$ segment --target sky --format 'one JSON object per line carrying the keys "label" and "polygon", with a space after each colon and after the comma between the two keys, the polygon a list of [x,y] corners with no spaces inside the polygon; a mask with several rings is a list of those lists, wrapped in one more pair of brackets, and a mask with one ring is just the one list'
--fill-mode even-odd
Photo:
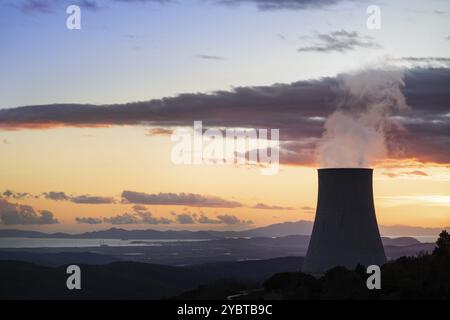
{"label": "sky", "polygon": [[[359,0],[222,0],[165,1],[101,0],[5,0],[0,6],[0,228],[74,232],[119,227],[133,229],[193,229],[241,230],[286,221],[313,220],[317,197],[317,168],[358,156],[358,166],[374,167],[374,191],[378,222],[384,225],[407,225],[429,227],[450,226],[450,3],[446,0],[378,2]],[[172,130],[192,127],[195,120],[203,121],[205,128],[277,128],[280,133],[280,166],[276,175],[261,175],[260,165],[176,164],[171,159],[175,143],[171,138]],[[73,3],[81,8],[81,30],[68,30],[66,8]],[[369,29],[367,7],[377,5],[380,10],[380,29]]]}

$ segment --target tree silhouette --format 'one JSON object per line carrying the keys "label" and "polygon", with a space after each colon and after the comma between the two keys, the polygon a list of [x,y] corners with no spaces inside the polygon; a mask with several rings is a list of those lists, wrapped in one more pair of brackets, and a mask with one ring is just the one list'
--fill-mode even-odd
{"label": "tree silhouette", "polygon": [[447,256],[449,255],[450,247],[450,236],[446,230],[443,230],[440,234],[438,239],[436,242],[436,247],[433,252],[433,255],[442,256]]}

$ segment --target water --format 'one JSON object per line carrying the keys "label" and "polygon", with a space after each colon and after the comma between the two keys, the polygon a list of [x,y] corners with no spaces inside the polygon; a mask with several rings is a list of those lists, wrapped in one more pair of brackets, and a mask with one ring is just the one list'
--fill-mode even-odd
{"label": "water", "polygon": [[54,248],[65,247],[69,248],[84,247],[92,247],[109,246],[114,247],[137,246],[160,246],[165,243],[176,242],[203,241],[196,239],[187,239],[179,240],[181,239],[157,240],[153,239],[137,240],[132,239],[128,240],[114,239],[66,239],[44,238],[23,238],[17,237],[11,238],[5,237],[0,239],[0,248]]}
{"label": "water", "polygon": [[[149,246],[160,246],[165,243],[182,242],[204,241],[209,239],[166,239],[162,240],[156,239],[138,239],[140,240],[132,239],[127,240],[115,239],[66,239],[44,238],[10,238],[6,237],[4,238],[0,238],[0,248],[59,248],[64,247],[68,248],[99,247],[103,245],[113,247],[124,247],[128,246],[132,247]],[[436,242],[437,238],[436,236],[416,236],[406,235],[406,236],[414,238],[423,243],[432,243]],[[400,236],[389,236],[390,238],[405,237],[405,235],[398,235]]]}

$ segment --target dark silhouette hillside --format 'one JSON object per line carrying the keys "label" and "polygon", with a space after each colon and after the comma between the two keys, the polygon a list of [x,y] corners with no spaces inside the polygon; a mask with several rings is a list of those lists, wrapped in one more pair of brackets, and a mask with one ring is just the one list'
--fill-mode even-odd
{"label": "dark silhouette hillside", "polygon": [[250,285],[259,284],[266,278],[277,272],[299,270],[303,257],[287,257],[266,260],[213,263],[182,267],[177,267],[144,263],[128,262],[118,262],[100,265],[80,265],[82,272],[81,282],[82,290],[69,291],[66,287],[66,266],[54,267],[42,266],[20,261],[0,261],[0,299],[159,299],[177,295],[203,285],[222,282],[226,284],[236,282],[240,286],[233,286],[232,290]]}

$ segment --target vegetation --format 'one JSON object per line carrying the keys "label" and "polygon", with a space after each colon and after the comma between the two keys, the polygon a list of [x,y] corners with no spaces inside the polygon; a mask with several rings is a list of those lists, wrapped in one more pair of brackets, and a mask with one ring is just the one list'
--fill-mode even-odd
{"label": "vegetation", "polygon": [[366,285],[367,275],[364,267],[359,266],[354,270],[349,270],[343,267],[337,267],[330,270],[319,279],[300,272],[280,273],[273,276],[264,282],[264,292],[253,298],[302,299],[372,299],[376,300],[409,299],[450,299],[450,235],[444,230],[440,235],[432,254],[421,254],[416,257],[403,257],[385,264],[381,269],[381,290],[368,290]]}

